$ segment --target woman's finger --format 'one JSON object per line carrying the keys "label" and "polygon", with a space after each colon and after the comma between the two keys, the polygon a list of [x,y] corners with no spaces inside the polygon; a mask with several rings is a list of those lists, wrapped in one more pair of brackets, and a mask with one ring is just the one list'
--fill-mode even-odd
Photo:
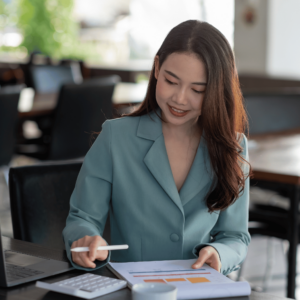
{"label": "woman's finger", "polygon": [[79,253],[73,253],[72,259],[74,263],[79,264],[77,265],[83,266],[83,262],[78,254]]}
{"label": "woman's finger", "polygon": [[[89,257],[88,252],[72,252],[72,258],[73,262],[83,267],[91,268],[95,268],[96,265],[93,263]],[[86,236],[72,243],[71,249],[77,247],[88,247],[90,243],[90,238],[92,237]]]}
{"label": "woman's finger", "polygon": [[96,256],[96,259],[100,261],[105,261],[103,260],[107,259],[108,255],[108,250],[103,250],[99,251],[98,249]]}
{"label": "woman's finger", "polygon": [[97,258],[97,254],[98,250],[97,249],[101,244],[101,237],[99,236],[96,236],[92,237],[92,240],[89,246],[89,256],[91,261],[93,261]]}
{"label": "woman's finger", "polygon": [[93,266],[92,266],[90,261],[86,262],[87,261],[84,261],[83,257],[79,255],[77,255],[77,261],[76,263],[81,266],[87,268],[93,268]]}
{"label": "woman's finger", "polygon": [[221,266],[221,265],[218,259],[217,258],[212,256],[211,259],[210,264],[209,262],[209,266],[219,272],[220,272]]}
{"label": "woman's finger", "polygon": [[[76,258],[75,254],[77,253],[71,251],[72,262],[73,260],[75,262],[74,258],[75,260]],[[72,249],[77,247],[77,241],[74,241],[71,246],[71,250]]]}
{"label": "woman's finger", "polygon": [[209,257],[209,252],[207,251],[203,251],[201,250],[199,254],[199,256],[197,260],[192,266],[192,268],[196,269],[201,268],[206,261]]}
{"label": "woman's finger", "polygon": [[101,261],[105,260],[108,256],[109,251],[105,250],[97,250],[99,246],[106,246],[106,244],[105,240],[103,240],[101,236],[86,236],[72,243],[71,249],[77,247],[89,247],[89,251],[87,252],[80,252],[78,253],[72,252],[72,260],[77,264],[84,267],[90,268],[94,268],[97,266],[94,262],[96,259]]}
{"label": "woman's finger", "polygon": [[92,243],[90,245],[90,257],[92,261],[96,260],[96,259],[101,261],[105,260],[108,256],[108,250],[97,250],[99,246],[105,246],[107,245],[105,241],[102,237],[98,236],[94,236],[93,239]]}
{"label": "woman's finger", "polygon": [[88,254],[88,252],[82,252],[78,254],[82,262],[84,267],[91,268],[95,268],[96,266],[96,264],[92,261],[91,260]]}

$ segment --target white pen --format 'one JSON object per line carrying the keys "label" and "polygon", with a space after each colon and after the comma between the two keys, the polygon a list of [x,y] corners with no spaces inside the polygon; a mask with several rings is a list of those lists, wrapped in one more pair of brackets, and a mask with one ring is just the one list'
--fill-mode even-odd
{"label": "white pen", "polygon": [[[101,246],[96,249],[98,250],[120,250],[127,249],[130,247],[127,245],[116,245],[112,246]],[[71,251],[76,252],[87,252],[89,251],[89,247],[76,247],[72,249],[71,250]]]}

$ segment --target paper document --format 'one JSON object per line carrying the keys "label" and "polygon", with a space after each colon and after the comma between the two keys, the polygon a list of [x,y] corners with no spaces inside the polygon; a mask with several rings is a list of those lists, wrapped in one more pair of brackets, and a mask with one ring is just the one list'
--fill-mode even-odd
{"label": "paper document", "polygon": [[205,264],[201,269],[192,269],[191,266],[197,259],[191,259],[189,260],[156,261],[144,262],[112,263],[108,263],[108,268],[118,277],[127,281],[131,289],[134,284],[148,282],[158,282],[175,285],[178,289],[177,299],[194,299],[243,296],[250,295],[251,291],[250,286],[248,282],[235,282]]}

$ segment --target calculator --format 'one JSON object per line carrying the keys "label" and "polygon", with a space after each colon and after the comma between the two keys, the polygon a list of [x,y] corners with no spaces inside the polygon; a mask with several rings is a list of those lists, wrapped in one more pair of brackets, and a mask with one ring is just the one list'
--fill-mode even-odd
{"label": "calculator", "polygon": [[90,299],[110,293],[121,289],[127,287],[127,283],[126,281],[103,276],[92,274],[87,272],[86,274],[74,277],[64,280],[49,284],[44,282],[37,281],[36,284],[37,287],[53,291],[75,296],[86,299]]}

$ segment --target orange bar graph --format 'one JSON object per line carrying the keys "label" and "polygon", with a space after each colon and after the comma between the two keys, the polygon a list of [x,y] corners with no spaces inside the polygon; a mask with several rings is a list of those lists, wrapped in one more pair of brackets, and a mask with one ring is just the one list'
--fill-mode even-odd
{"label": "orange bar graph", "polygon": [[187,281],[183,278],[172,278],[168,279],[164,279],[168,282],[174,282]]}
{"label": "orange bar graph", "polygon": [[147,279],[149,280],[144,280],[144,282],[157,283],[167,283],[162,279]]}
{"label": "orange bar graph", "polygon": [[187,278],[187,280],[188,280],[192,283],[199,283],[210,282],[207,278],[203,277],[195,277],[193,278]]}

